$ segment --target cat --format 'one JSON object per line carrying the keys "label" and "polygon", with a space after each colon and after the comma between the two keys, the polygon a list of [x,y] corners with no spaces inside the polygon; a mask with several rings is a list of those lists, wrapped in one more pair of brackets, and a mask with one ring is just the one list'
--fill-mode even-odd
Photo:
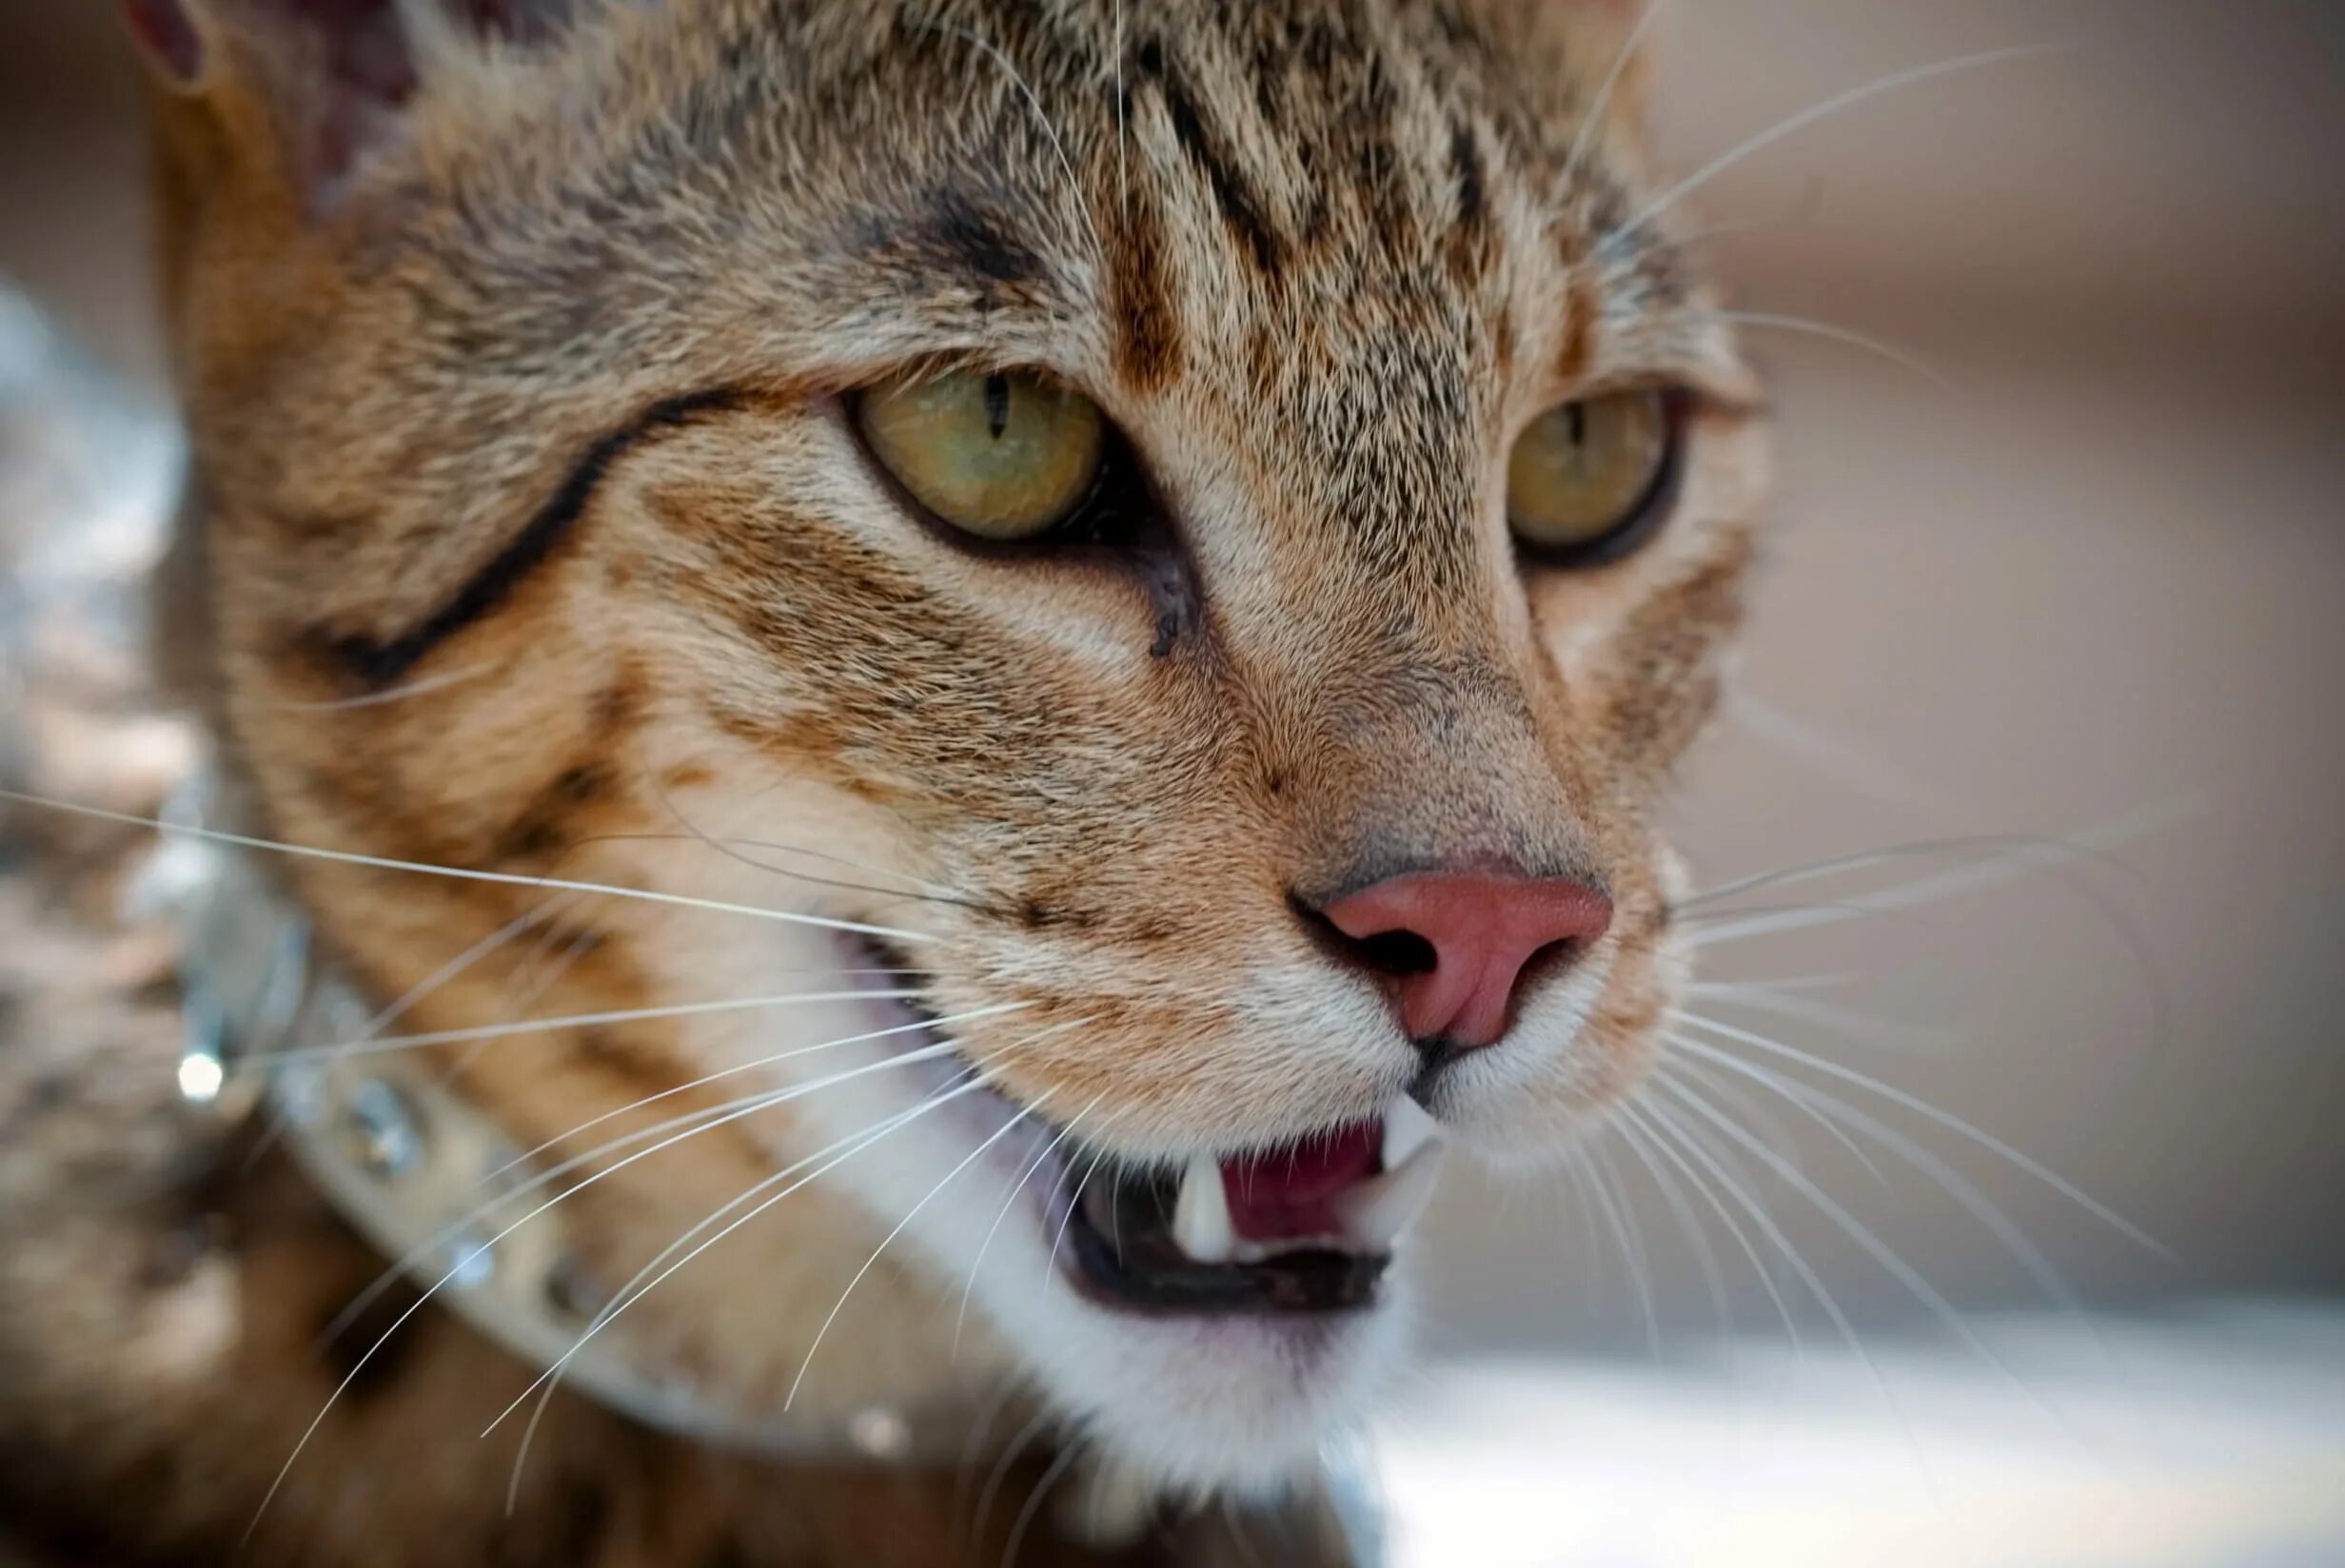
{"label": "cat", "polygon": [[[462,1297],[462,1260],[384,1289],[384,1225],[257,1112],[192,1121],[169,1092],[38,1109],[20,1061],[0,1094],[35,1139],[0,1277],[1,1497],[83,1561],[775,1563],[1220,1559],[1259,1519],[1294,1530],[1277,1561],[1367,1556],[1318,1468],[1405,1356],[1414,1222],[1445,1150],[1535,1167],[1638,1084],[1688,975],[1671,908],[1689,884],[1656,821],[1675,762],[1714,707],[1765,503],[1764,410],[1645,151],[1646,8],[1604,0],[123,0],[154,85],[160,278],[190,461],[165,591],[166,679],[198,713],[219,783],[205,827],[302,853],[239,853],[252,908],[290,911],[360,1021],[309,1039],[379,1172],[477,1123],[521,1173],[574,1158],[567,1197],[479,1256],[553,1234],[601,1354],[659,1384],[640,1409],[561,1382],[525,1462],[475,1436],[548,1368],[485,1321],[412,1304]],[[148,953],[129,1017],[79,1031],[91,1082],[159,1084],[185,1047],[176,996]]]}

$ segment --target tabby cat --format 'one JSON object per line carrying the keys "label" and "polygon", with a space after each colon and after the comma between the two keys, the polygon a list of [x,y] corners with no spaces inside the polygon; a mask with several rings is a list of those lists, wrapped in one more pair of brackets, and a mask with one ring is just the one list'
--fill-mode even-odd
{"label": "tabby cat", "polygon": [[[20,1149],[0,1264],[0,1499],[67,1561],[356,1563],[884,1563],[1344,1560],[1372,1551],[1321,1460],[1394,1372],[1410,1309],[1410,1228],[1446,1148],[1513,1166],[1552,1160],[1645,1072],[1688,966],[1670,916],[1685,877],[1655,823],[1673,763],[1710,711],[1750,558],[1767,465],[1755,385],[1673,235],[1679,206],[1643,154],[1645,6],[1591,0],[122,0],[154,82],[162,284],[190,460],[165,605],[169,681],[200,713],[217,780],[204,828],[309,853],[238,852],[241,909],[279,911],[347,1001],[276,1045],[329,1074],[377,1176],[477,1132],[550,1208],[448,1264],[386,1256],[381,1214],[327,1179],[263,1062],[187,1071],[180,990],[163,980],[74,1027],[74,1070],[37,1078],[15,1043],[0,1093]],[[658,1396],[602,1398],[581,1364],[530,1421],[547,1359],[461,1308],[472,1268],[522,1267],[542,1232],[584,1337]]]}

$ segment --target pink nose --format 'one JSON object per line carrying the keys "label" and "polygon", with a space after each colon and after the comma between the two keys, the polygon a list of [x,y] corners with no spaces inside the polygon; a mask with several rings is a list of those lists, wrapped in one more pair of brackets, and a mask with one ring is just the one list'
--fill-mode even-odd
{"label": "pink nose", "polygon": [[1379,962],[1393,988],[1409,1035],[1419,1043],[1440,1040],[1456,1047],[1478,1048],[1494,1044],[1506,1031],[1517,985],[1535,955],[1561,943],[1600,937],[1611,923],[1612,906],[1607,896],[1572,880],[1421,871],[1389,878],[1330,903],[1320,911],[1338,931],[1356,940],[1399,936],[1414,937],[1432,951],[1429,967],[1419,952],[1413,962]]}

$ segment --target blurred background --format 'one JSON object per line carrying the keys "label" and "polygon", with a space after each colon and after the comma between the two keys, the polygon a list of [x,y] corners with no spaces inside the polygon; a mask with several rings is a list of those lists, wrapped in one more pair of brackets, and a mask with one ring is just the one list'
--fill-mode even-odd
{"label": "blurred background", "polygon": [[[2046,835],[2077,853],[1975,843],[1753,892],[1708,930],[1689,1087],[1752,1130],[1739,1146],[1684,1101],[1659,1100],[1707,1154],[1664,1153],[1654,1122],[1594,1142],[1579,1175],[1528,1189],[1453,1180],[1432,1230],[1436,1367],[1380,1435],[1408,1562],[1549,1563],[2329,1563],[2345,1554],[2345,8],[2308,0],[1680,0],[1658,32],[1667,165],[1689,172],[1790,114],[1907,68],[2017,44],[2064,48],[1925,81],[1850,108],[1760,151],[1705,188],[1705,243],[1776,387],[1785,464],[1780,520],[1734,706],[1690,767],[1678,821],[1705,885],[1867,851],[1984,835]],[[31,292],[129,382],[155,385],[162,364],[147,287],[136,86],[104,5],[17,0],[0,10],[0,274]],[[2151,1248],[1991,1146],[2005,1146],[2157,1239]]]}

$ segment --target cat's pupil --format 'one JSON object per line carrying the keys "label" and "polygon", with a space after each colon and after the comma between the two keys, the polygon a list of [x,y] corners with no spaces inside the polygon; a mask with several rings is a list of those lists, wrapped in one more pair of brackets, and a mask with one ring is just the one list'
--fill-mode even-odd
{"label": "cat's pupil", "polygon": [[994,374],[986,377],[983,387],[983,396],[989,429],[992,438],[997,441],[1003,436],[1010,413],[1011,394],[1007,375]]}
{"label": "cat's pupil", "polygon": [[1574,446],[1584,446],[1586,442],[1586,418],[1585,404],[1575,402],[1567,406],[1567,413],[1570,441]]}

